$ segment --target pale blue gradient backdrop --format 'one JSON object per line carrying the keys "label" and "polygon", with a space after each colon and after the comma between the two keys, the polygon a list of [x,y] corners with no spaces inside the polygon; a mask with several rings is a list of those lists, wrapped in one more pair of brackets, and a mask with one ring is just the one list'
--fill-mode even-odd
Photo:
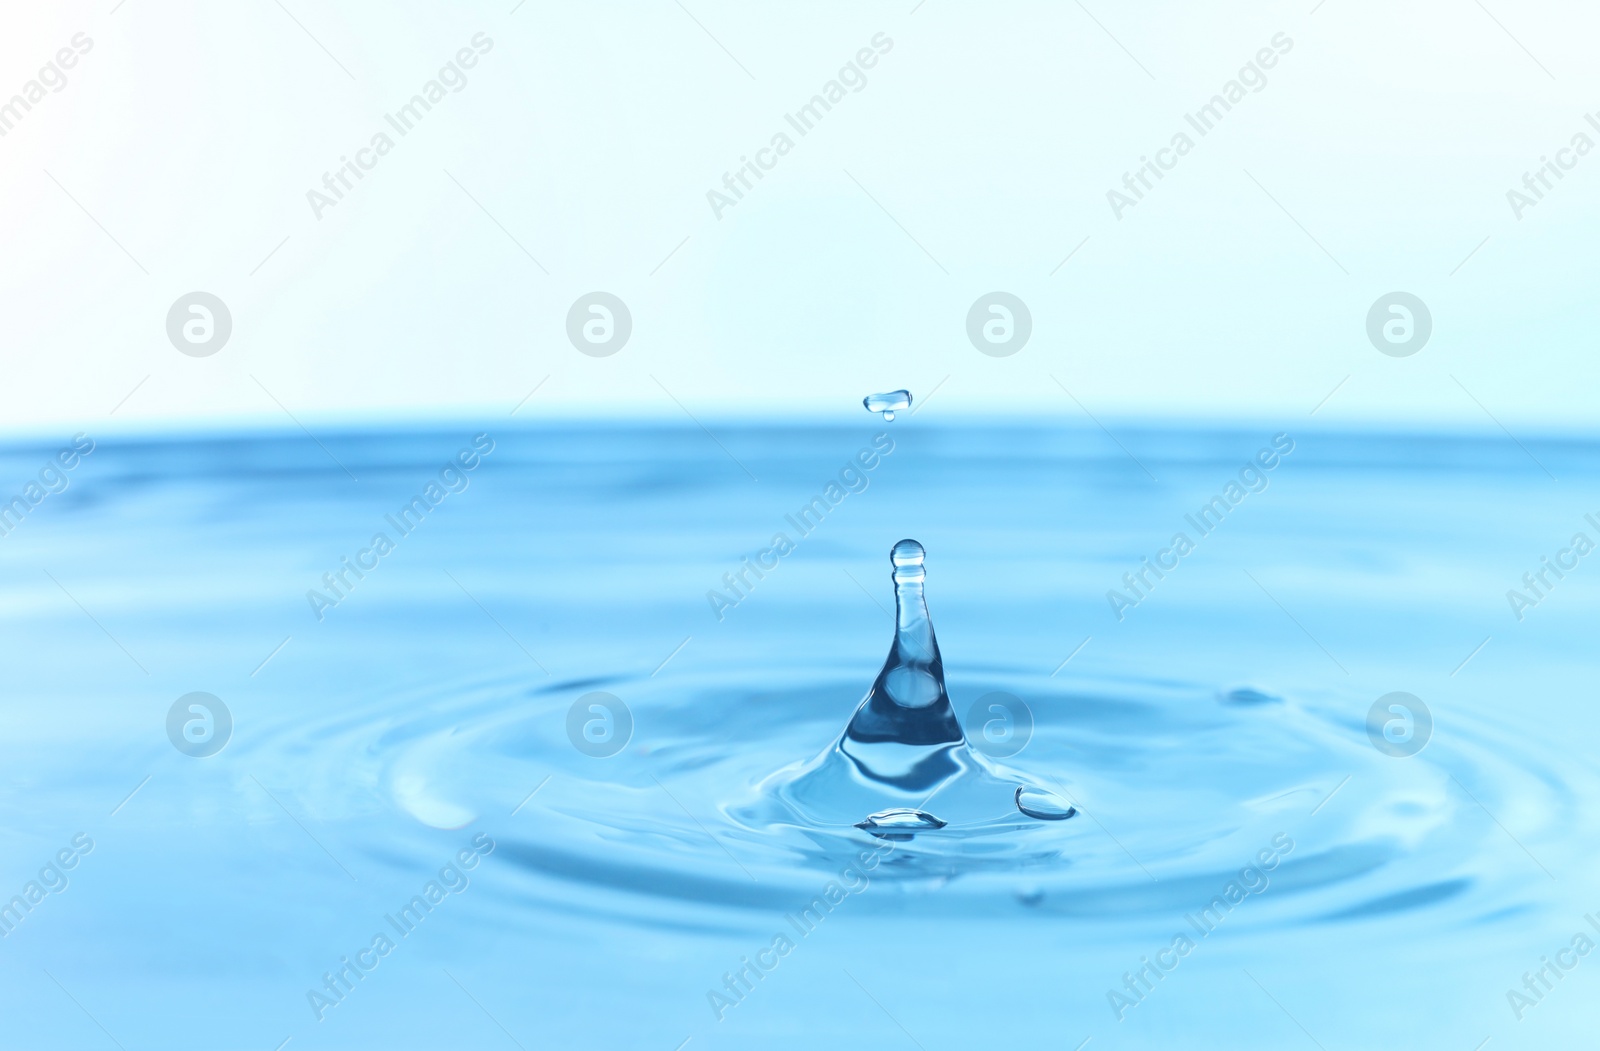
{"label": "pale blue gradient backdrop", "polygon": [[[94,47],[0,142],[0,310],[5,314],[0,422],[8,432],[289,423],[267,390],[304,421],[414,420],[505,413],[546,376],[524,415],[681,415],[668,390],[699,416],[841,414],[868,391],[908,386],[942,414],[1042,413],[1086,421],[1052,375],[1097,416],[1223,421],[1305,419],[1390,428],[1494,428],[1490,413],[1515,433],[1589,428],[1595,382],[1593,272],[1600,156],[1590,155],[1519,220],[1505,193],[1580,130],[1600,102],[1593,8],[1576,3],[1310,1],[1286,4],[950,3],[759,5],[661,0],[591,5],[522,4],[188,3],[110,0],[10,10],[0,37],[0,97],[17,90],[79,31]],[[480,30],[495,42],[459,93],[449,95],[337,206],[315,219],[305,196]],[[1280,31],[1294,42],[1259,92],[1248,95],[1138,206],[1115,219],[1105,195]],[[894,48],[745,199],[716,218],[705,196],[880,31]],[[1407,360],[1379,356],[1363,335],[1368,305],[1394,288],[1419,294],[1435,315],[1431,344]],[[234,337],[214,358],[183,358],[165,339],[166,308],[193,288],[217,293],[233,308]],[[631,343],[606,360],[578,355],[564,335],[567,306],[593,288],[621,295],[635,318]],[[1006,360],[979,355],[964,337],[966,308],[994,288],[1023,297],[1035,317],[1030,345]]]}

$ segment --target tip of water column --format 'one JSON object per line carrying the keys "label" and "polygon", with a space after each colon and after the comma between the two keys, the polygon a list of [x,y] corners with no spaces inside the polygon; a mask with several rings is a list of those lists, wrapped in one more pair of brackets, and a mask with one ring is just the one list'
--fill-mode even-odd
{"label": "tip of water column", "polygon": [[921,544],[913,539],[904,539],[895,544],[891,552],[891,562],[894,568],[893,578],[896,583],[908,583],[919,582],[924,579],[925,571],[923,567],[925,552]]}
{"label": "tip of water column", "polygon": [[891,552],[891,562],[896,567],[915,565],[922,565],[925,557],[925,551],[922,545],[914,539],[904,539],[895,544]]}

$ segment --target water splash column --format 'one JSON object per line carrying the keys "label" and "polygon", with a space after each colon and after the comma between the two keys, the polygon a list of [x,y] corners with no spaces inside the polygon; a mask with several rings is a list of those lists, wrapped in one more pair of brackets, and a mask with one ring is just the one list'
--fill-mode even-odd
{"label": "water splash column", "polygon": [[[1038,820],[1061,820],[1077,813],[1070,803],[1010,769],[997,767],[969,747],[948,695],[940,652],[925,599],[925,550],[919,542],[906,538],[893,545],[890,556],[896,601],[895,632],[887,658],[868,692],[834,745],[798,770],[780,790],[808,813],[847,816],[855,826],[880,837],[901,838],[945,828],[951,820],[968,823],[1001,820],[1018,812]],[[936,796],[943,818],[922,809]],[[865,810],[866,820],[854,820]]]}
{"label": "water splash column", "polygon": [[942,664],[924,594],[925,571],[924,566],[925,551],[918,541],[907,539],[897,543],[891,551],[892,579],[895,586],[896,610],[896,633],[882,677],[887,696],[901,707],[923,708],[933,704],[945,695]]}
{"label": "water splash column", "polygon": [[[915,540],[905,539],[895,545],[891,553],[897,610],[895,636],[888,655],[873,685],[846,730],[840,747],[870,776],[915,787],[904,782],[909,770],[919,769],[925,775],[946,772],[948,760],[935,760],[935,754],[965,742],[946,690],[942,661],[924,595],[924,548]],[[892,759],[881,750],[862,746],[900,746]]]}

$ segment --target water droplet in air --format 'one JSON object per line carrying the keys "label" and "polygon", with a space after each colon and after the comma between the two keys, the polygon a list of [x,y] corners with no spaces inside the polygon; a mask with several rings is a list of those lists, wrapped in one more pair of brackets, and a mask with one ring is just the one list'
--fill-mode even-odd
{"label": "water droplet in air", "polygon": [[1015,795],[1015,803],[1021,813],[1040,820],[1062,820],[1073,817],[1077,813],[1076,808],[1059,795],[1040,789],[1028,786],[1018,786]]}
{"label": "water droplet in air", "polygon": [[895,411],[908,409],[913,401],[909,390],[897,390],[891,392],[872,394],[863,399],[863,404],[869,411],[882,413],[884,420],[893,420]]}

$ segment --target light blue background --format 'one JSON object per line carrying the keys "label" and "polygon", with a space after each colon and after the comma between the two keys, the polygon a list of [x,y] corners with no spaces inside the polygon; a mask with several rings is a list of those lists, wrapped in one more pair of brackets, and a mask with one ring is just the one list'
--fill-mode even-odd
{"label": "light blue background", "polygon": [[[0,419],[12,431],[222,424],[363,418],[412,419],[509,410],[548,375],[522,414],[683,416],[665,390],[697,414],[813,415],[878,389],[934,390],[942,413],[1084,415],[1048,376],[1056,375],[1094,414],[1232,421],[1308,415],[1387,427],[1584,428],[1592,423],[1591,282],[1598,158],[1591,155],[1518,220],[1505,193],[1578,131],[1600,98],[1590,47],[1596,15],[1581,4],[1333,1],[1284,4],[812,4],[791,6],[656,2],[601,4],[158,3],[131,0],[10,10],[0,37],[0,93],[16,90],[78,31],[95,47],[0,143],[0,309],[6,317]],[[305,195],[480,30],[495,47],[344,201],[316,220]],[[1115,219],[1105,196],[1280,31],[1294,42],[1273,71],[1135,208]],[[705,196],[880,31],[894,48],[744,200],[717,219]],[[236,332],[222,354],[198,361],[176,354],[163,333],[167,307],[194,288],[217,293],[232,307]],[[1378,355],[1363,335],[1369,304],[1395,288],[1419,294],[1434,312],[1435,334],[1421,355],[1399,361]],[[603,360],[577,354],[563,334],[567,306],[590,289],[612,290],[631,306],[636,330],[624,352]],[[1031,344],[1008,360],[978,355],[963,334],[967,307],[994,288],[1021,295],[1035,315]]]}

